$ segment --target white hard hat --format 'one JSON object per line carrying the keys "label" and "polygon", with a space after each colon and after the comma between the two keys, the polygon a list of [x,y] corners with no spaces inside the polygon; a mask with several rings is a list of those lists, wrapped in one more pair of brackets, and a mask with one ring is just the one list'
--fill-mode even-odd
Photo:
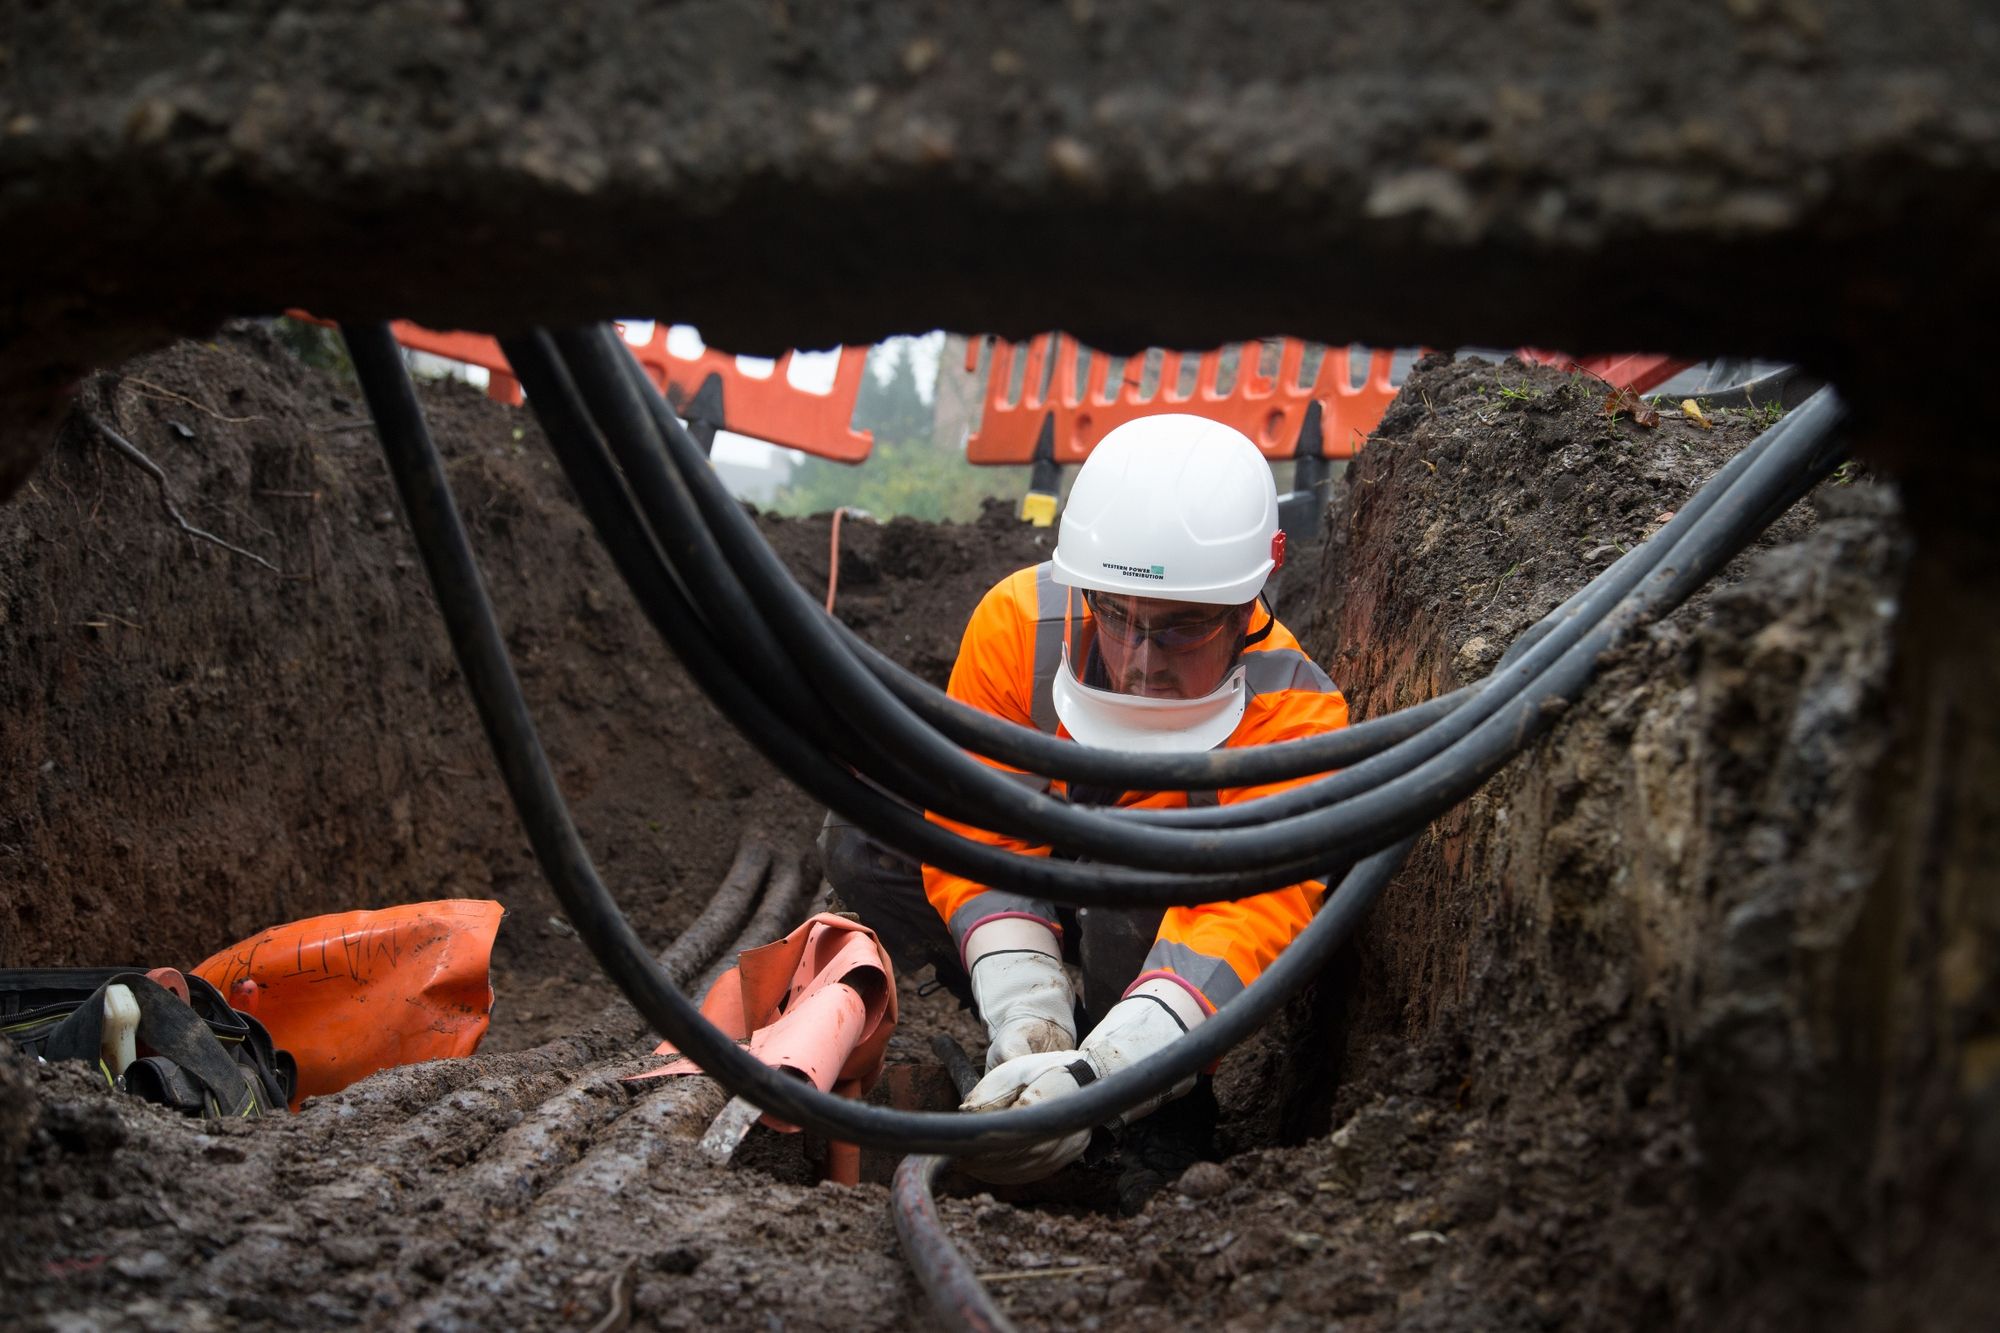
{"label": "white hard hat", "polygon": [[[1062,663],[1051,684],[1055,711],[1072,736],[1085,744],[1146,752],[1206,750],[1224,741],[1237,727],[1248,703],[1245,671],[1233,661],[1244,645],[1239,614],[1220,614],[1255,600],[1283,556],[1275,487],[1268,464],[1248,438],[1227,425],[1191,414],[1142,417],[1108,433],[1082,465],[1062,515],[1051,571],[1054,582],[1097,594],[1202,604],[1219,609],[1209,620],[1193,610],[1166,629],[1113,629],[1121,646],[1101,646],[1096,615],[1086,616],[1075,593],[1066,619]],[[1155,682],[1189,679],[1186,672],[1165,667],[1166,657],[1199,664],[1206,674],[1190,695],[1162,691]],[[1107,652],[1120,671],[1107,671]]]}
{"label": "white hard hat", "polygon": [[1240,605],[1256,598],[1281,557],[1275,484],[1268,464],[1246,435],[1222,423],[1189,414],[1163,414],[1131,420],[1108,433],[1081,466],[1063,512],[1051,567],[1055,583],[1105,592],[1224,605]]}

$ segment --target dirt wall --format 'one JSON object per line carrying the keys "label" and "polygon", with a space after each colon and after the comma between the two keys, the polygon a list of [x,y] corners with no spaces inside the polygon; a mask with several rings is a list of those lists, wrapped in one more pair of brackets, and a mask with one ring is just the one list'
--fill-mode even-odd
{"label": "dirt wall", "polygon": [[[1811,530],[1796,516],[1732,569],[1732,580],[1627,649],[1549,737],[1437,825],[1367,928],[1352,992],[1340,1115],[1367,1118],[1385,1095],[1415,1092],[1482,1147],[1513,1209],[1538,1211],[1555,1257],[1545,1278],[1570,1287],[1556,1309],[1756,1329],[1821,1319],[1845,1327],[1973,1327],[2000,1307],[2000,1294],[1971,1257],[1995,1235],[1988,1199],[2000,1161],[1979,1137],[2000,1093],[1982,1054],[1999,1031],[1992,910],[1962,877],[1998,882],[1977,775],[1991,771],[1994,733],[1986,699],[1911,679],[1912,644],[1931,617],[1893,491],[1865,482],[1822,486]],[[1553,376],[1432,367],[1422,401],[1402,400],[1351,474],[1332,523],[1326,617],[1309,640],[1372,711],[1476,678],[1502,646],[1676,504],[1719,459],[1714,438],[1671,415],[1657,432],[1602,420],[1598,391],[1577,392]],[[1529,398],[1495,401],[1508,382]]]}

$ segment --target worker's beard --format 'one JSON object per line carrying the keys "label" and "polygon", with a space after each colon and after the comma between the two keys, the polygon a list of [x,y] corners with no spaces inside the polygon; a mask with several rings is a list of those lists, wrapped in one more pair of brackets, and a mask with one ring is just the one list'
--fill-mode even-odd
{"label": "worker's beard", "polygon": [[1144,698],[1193,699],[1209,695],[1223,683],[1240,650],[1243,636],[1233,627],[1210,642],[1189,650],[1167,651],[1148,638],[1133,646],[1122,646],[1106,636],[1099,637],[1098,648],[1104,659],[1107,678],[1116,692]]}

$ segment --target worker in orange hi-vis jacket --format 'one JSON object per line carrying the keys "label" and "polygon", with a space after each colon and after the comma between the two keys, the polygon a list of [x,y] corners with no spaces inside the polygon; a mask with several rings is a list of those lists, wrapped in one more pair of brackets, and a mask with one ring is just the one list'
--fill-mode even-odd
{"label": "worker in orange hi-vis jacket", "polygon": [[[1319,734],[1347,725],[1346,700],[1260,597],[1284,553],[1271,470],[1251,441],[1227,425],[1187,414],[1133,420],[1108,434],[1082,465],[1063,513],[1053,558],[1000,581],[972,613],[949,684],[950,696],[993,715],[1079,742],[1115,750],[1161,752],[1259,745]],[[1068,909],[910,862],[832,817],[821,840],[829,880],[907,970],[931,963],[940,981],[976,1006],[988,1029],[987,1075],[965,1100],[966,1109],[995,1109],[1047,1100],[1143,1059],[1201,1023],[1253,982],[1309,921],[1326,888],[1318,879],[1236,901],[1166,909]],[[1018,779],[1075,803],[1161,808],[1236,803],[1281,790],[1293,783],[1209,792],[1125,792],[1088,789],[1021,772]],[[1018,1182],[1047,1175],[1083,1154],[1091,1135],[1082,1133],[968,1166],[991,1181]],[[1050,850],[930,815],[960,834],[1029,855]],[[1082,995],[1074,995],[1065,956],[1081,968]],[[1157,1108],[1157,1102],[1124,1115],[1125,1126]]]}

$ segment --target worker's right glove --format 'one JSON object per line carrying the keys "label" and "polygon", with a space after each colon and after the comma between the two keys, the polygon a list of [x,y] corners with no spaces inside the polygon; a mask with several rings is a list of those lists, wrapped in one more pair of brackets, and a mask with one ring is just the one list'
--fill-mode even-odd
{"label": "worker's right glove", "polygon": [[[961,1111],[979,1112],[1026,1108],[1071,1095],[1157,1053],[1207,1020],[1207,1009],[1194,991],[1168,976],[1154,975],[1138,981],[1075,1050],[1059,1050],[1019,1057],[991,1070],[962,1100]],[[1084,1154],[1092,1134],[1083,1129],[1061,1137],[996,1154],[963,1158],[959,1164],[976,1178],[997,1184],[1019,1184],[1047,1177]],[[1192,1074],[1170,1090],[1129,1107],[1110,1123],[1115,1127],[1127,1126],[1195,1086]]]}
{"label": "worker's right glove", "polygon": [[1061,959],[1059,939],[1052,927],[1041,921],[1023,917],[1003,917],[981,923],[967,935],[964,947],[973,996],[989,1032],[988,1071],[1022,1055],[1075,1048],[1074,991]]}

